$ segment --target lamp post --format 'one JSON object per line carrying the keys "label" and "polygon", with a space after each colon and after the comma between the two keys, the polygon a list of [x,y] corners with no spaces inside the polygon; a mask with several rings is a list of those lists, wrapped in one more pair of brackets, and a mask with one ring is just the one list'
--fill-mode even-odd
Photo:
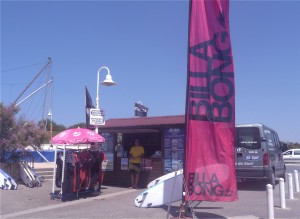
{"label": "lamp post", "polygon": [[52,138],[53,124],[52,123],[52,112],[50,108],[48,114],[48,115],[50,118],[50,141]]}
{"label": "lamp post", "polygon": [[[107,70],[107,74],[105,80],[102,82],[100,83],[106,86],[110,86],[115,85],[117,84],[112,80],[111,74],[110,76],[110,71],[108,67],[102,66],[104,67],[100,67],[98,71],[97,78],[97,87],[96,104],[96,109],[98,110],[100,109],[99,102],[99,80],[100,72],[102,69],[106,69]],[[95,131],[97,134],[98,132],[98,126],[96,126]]]}

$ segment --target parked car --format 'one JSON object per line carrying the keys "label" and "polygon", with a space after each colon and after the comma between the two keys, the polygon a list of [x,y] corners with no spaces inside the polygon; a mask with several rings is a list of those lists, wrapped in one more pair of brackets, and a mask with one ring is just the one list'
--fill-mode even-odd
{"label": "parked car", "polygon": [[283,154],[283,158],[285,162],[300,162],[300,149],[292,149],[285,151]]}
{"label": "parked car", "polygon": [[277,133],[272,129],[262,124],[247,124],[243,125],[237,125],[236,128],[235,163],[236,175],[238,181],[260,180],[270,184],[274,187],[277,179],[281,178],[285,179],[285,173],[286,167],[283,159],[282,146],[279,140]]}

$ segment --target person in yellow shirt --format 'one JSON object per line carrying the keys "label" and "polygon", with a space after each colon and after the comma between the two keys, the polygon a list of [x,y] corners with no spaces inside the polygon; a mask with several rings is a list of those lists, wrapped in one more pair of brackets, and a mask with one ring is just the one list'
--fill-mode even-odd
{"label": "person in yellow shirt", "polygon": [[140,145],[140,143],[139,139],[135,139],[134,144],[131,148],[129,154],[129,168],[131,176],[132,189],[133,188],[137,188],[138,183],[139,179],[139,175],[141,171],[141,162],[144,155],[144,150],[143,146]]}

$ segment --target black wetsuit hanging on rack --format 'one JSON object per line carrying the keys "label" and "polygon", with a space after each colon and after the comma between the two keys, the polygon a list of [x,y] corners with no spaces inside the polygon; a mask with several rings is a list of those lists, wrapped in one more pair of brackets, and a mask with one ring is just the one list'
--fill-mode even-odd
{"label": "black wetsuit hanging on rack", "polygon": [[62,154],[61,156],[61,153],[58,153],[56,161],[56,170],[55,185],[60,188],[61,188],[62,175],[62,171],[63,161],[61,158]]}
{"label": "black wetsuit hanging on rack", "polygon": [[71,193],[73,192],[74,176],[74,171],[75,163],[73,155],[71,150],[66,150],[65,163],[64,180],[62,187],[62,193],[65,194]]}

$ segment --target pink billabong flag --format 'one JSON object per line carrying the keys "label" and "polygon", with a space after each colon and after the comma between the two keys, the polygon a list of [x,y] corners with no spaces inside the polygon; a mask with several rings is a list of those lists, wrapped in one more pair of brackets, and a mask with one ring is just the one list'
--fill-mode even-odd
{"label": "pink billabong flag", "polygon": [[237,194],[235,170],[234,158],[235,126],[235,91],[233,62],[230,39],[229,28],[229,0],[190,0],[190,7],[189,30],[189,43],[186,108],[186,145],[185,166],[184,171],[187,190],[185,200],[228,201],[233,201],[238,199]]}

